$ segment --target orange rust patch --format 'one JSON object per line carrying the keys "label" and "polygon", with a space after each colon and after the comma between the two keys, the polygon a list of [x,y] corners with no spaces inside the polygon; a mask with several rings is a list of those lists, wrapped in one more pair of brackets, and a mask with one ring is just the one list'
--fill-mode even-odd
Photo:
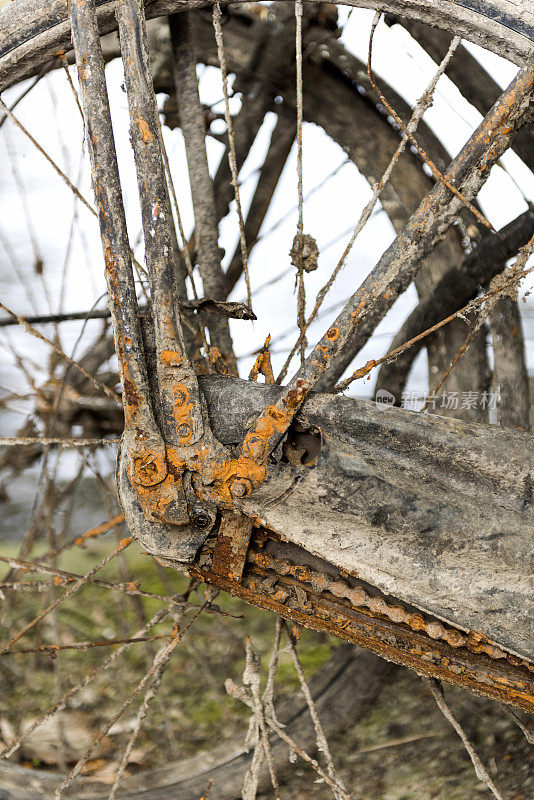
{"label": "orange rust patch", "polygon": [[134,537],[128,537],[121,539],[116,549],[119,550],[126,548],[132,542],[133,538]]}
{"label": "orange rust patch", "polygon": [[260,462],[264,459],[267,451],[270,438],[277,432],[282,433],[285,429],[289,420],[289,416],[274,405],[270,405],[245,437],[242,448],[245,455],[255,461]]}
{"label": "orange rust patch", "polygon": [[185,459],[173,447],[167,450],[168,473],[164,481],[156,486],[135,486],[145,510],[156,519],[165,520],[166,508],[176,499],[178,486],[185,468],[199,476],[200,480],[194,481],[194,491],[199,497],[215,503],[230,510],[233,506],[232,487],[238,485],[243,491],[238,494],[243,498],[264,481],[266,472],[265,468],[246,456],[219,461],[215,458],[210,458],[210,452],[202,445],[195,449],[189,458]]}
{"label": "orange rust patch", "polygon": [[352,311],[350,315],[352,320],[354,321],[358,319],[360,315],[360,313],[365,306],[367,302],[365,298],[360,301],[360,302],[354,311]]}
{"label": "orange rust patch", "polygon": [[193,420],[192,416],[193,410],[193,403],[188,401],[189,397],[189,393],[184,383],[173,384],[171,391],[173,399],[172,412],[171,410],[172,418],[169,422],[176,425],[176,431],[182,445],[186,444],[192,437],[193,433]]}
{"label": "orange rust patch", "polygon": [[141,117],[136,117],[135,121],[139,129],[142,141],[145,145],[153,141],[153,137],[150,131],[148,124],[145,119]]}
{"label": "orange rust patch", "polygon": [[339,328],[335,327],[331,327],[327,332],[326,331],[325,338],[332,342],[336,340],[338,338],[339,334]]}
{"label": "orange rust patch", "polygon": [[265,377],[265,382],[268,384],[274,384],[274,375],[273,373],[269,348],[271,340],[271,336],[270,334],[266,337],[264,345],[257,358],[248,378],[249,381],[257,381],[258,376],[261,374]]}
{"label": "orange rust patch", "polygon": [[179,352],[171,350],[163,350],[160,354],[160,361],[166,366],[180,366],[183,362],[183,356]]}
{"label": "orange rust patch", "polygon": [[306,396],[308,389],[307,384],[303,381],[299,380],[297,383],[297,388],[288,392],[285,401],[286,406],[290,409],[293,409],[298,407]]}

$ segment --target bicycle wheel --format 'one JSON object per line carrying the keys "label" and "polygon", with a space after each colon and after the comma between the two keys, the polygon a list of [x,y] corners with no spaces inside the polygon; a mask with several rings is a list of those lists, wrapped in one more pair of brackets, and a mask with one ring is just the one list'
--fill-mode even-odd
{"label": "bicycle wheel", "polygon": [[[396,189],[398,185],[398,190],[397,194],[401,194],[401,198],[404,191],[405,195],[405,198],[411,198],[404,202],[408,205],[411,201],[415,206],[415,202],[412,198],[414,196],[410,194],[411,186],[407,187],[406,184],[407,183],[406,179],[400,180],[397,185],[393,184]],[[423,173],[419,169],[415,169],[415,164],[417,163],[414,159],[411,165],[411,173],[409,167],[406,168],[406,175],[409,171],[412,178],[412,180],[421,182],[423,179]],[[335,121],[333,117],[331,118],[330,123],[335,131],[336,135],[331,134],[335,140],[337,135],[339,141],[340,140],[343,141],[342,137],[344,132],[338,125],[338,128],[335,128]],[[71,425],[73,421],[75,425],[76,424],[75,420],[80,421],[80,410],[76,408],[76,402],[78,401],[77,397],[73,405],[75,406],[74,415],[69,423]],[[443,274],[447,272],[447,266],[451,267],[450,266],[450,262],[440,269],[442,270],[440,272],[438,263],[438,269],[436,277],[436,284],[439,280]],[[370,158],[369,151],[363,156],[359,153],[361,159],[360,163],[368,162]],[[109,337],[105,345],[103,342],[102,353],[109,353]],[[226,190],[227,182],[228,179],[224,180],[220,177],[220,183],[221,181],[223,191],[220,193],[224,194],[224,190]],[[285,97],[286,104],[291,108],[291,105],[295,103],[294,99],[292,100],[291,98]],[[328,133],[328,121],[324,117],[327,115],[324,115],[323,120],[323,126]],[[383,125],[383,129],[392,135],[393,128]],[[110,385],[115,381],[112,375],[109,381],[108,380],[109,385],[108,386],[108,390],[110,389]],[[318,116],[320,120],[319,114],[320,110],[314,109],[313,114]],[[299,453],[299,449],[300,445],[297,438],[297,446],[293,448]],[[477,378],[475,382],[475,386],[480,386],[480,378]],[[457,244],[451,245],[454,254],[454,247],[458,248],[460,246]],[[373,109],[373,118],[376,119],[376,110]],[[149,349],[151,343],[147,339],[146,345]],[[95,424],[94,415],[93,413],[93,417],[90,424]],[[370,168],[368,174],[371,175],[373,174],[371,170],[374,166]],[[452,262],[454,257],[453,255],[448,255]],[[245,153],[250,149],[250,145],[245,149]],[[149,790],[153,793],[150,795],[155,797],[153,789]],[[310,101],[313,97],[313,90],[310,96]],[[456,249],[456,258],[458,253],[462,251],[457,250]],[[32,443],[37,447],[40,443]],[[398,203],[397,206],[397,212],[399,215],[398,219],[400,216],[398,209]],[[113,428],[113,419],[111,422],[111,428]],[[482,374],[483,370],[481,369],[478,374]],[[218,333],[214,332],[215,339]],[[384,138],[387,138],[386,133],[384,133]],[[334,42],[330,42],[330,46],[334,44]],[[221,201],[221,203],[224,207],[224,201]],[[330,91],[332,86],[333,81],[330,85]],[[354,94],[354,87],[351,88]],[[215,183],[217,187],[217,180],[216,178]],[[383,170],[380,170],[379,174],[381,174]],[[148,339],[150,339],[150,335],[148,333]],[[87,418],[87,408],[86,410],[86,420]],[[346,54],[340,53],[341,56]],[[213,45],[211,45],[212,51],[213,49]],[[248,31],[248,36],[251,33]],[[447,257],[444,257],[445,262]],[[436,361],[438,357],[440,356],[436,356]],[[199,783],[200,789],[202,788]],[[394,214],[392,211],[392,217]],[[88,354],[88,358],[91,354]],[[442,358],[446,358],[443,355]],[[169,555],[166,552],[165,555]],[[209,64],[209,57],[208,59],[207,58]],[[523,232],[522,231],[524,237],[524,230]],[[448,345],[451,347],[453,345]],[[117,425],[117,422],[114,423]],[[311,74],[313,75],[313,71]],[[243,154],[241,157],[243,158]],[[520,245],[516,245],[516,247],[518,246]],[[96,424],[98,425],[98,421]],[[261,225],[261,218],[260,223]],[[224,167],[224,161],[223,164]],[[306,601],[303,602],[306,603]],[[20,68],[20,63],[19,66]],[[21,74],[23,73],[18,73]],[[306,99],[306,94],[305,97]],[[99,362],[102,363],[104,362]],[[165,795],[160,795],[163,796]]]}

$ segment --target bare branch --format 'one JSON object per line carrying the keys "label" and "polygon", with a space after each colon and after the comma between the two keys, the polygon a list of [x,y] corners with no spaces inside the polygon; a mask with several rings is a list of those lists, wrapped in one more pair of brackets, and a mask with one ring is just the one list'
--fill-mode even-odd
{"label": "bare branch", "polygon": [[423,678],[424,682],[429,688],[441,712],[450,723],[462,741],[467,752],[473,764],[477,778],[486,784],[488,788],[498,800],[503,800],[503,798],[480,759],[460,724],[456,719],[445,700],[442,687],[440,682],[433,678]]}

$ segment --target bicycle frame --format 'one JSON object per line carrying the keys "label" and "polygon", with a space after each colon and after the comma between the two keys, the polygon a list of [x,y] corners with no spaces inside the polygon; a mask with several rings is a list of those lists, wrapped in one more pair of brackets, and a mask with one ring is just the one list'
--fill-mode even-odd
{"label": "bicycle frame", "polygon": [[[381,319],[458,213],[460,201],[439,181],[286,387],[254,390],[254,421],[247,429],[240,423],[251,416],[243,402],[235,409],[240,435],[236,452],[212,430],[210,399],[236,382],[205,380],[201,388],[187,350],[174,290],[176,249],[146,44],[144,12],[141,0],[119,0],[117,13],[129,106],[152,302],[150,312],[156,354],[155,365],[147,363],[125,223],[94,0],[70,0],[70,14],[102,241],[114,332],[123,389],[125,428],[118,463],[119,492],[129,527],[155,557],[261,607],[354,642],[419,671],[534,712],[534,690],[528,628],[522,632],[510,610],[528,593],[520,587],[490,631],[480,632],[476,621],[492,579],[475,580],[477,520],[471,504],[479,491],[511,540],[533,521],[531,506],[520,510],[522,488],[503,502],[503,487],[511,494],[510,475],[528,469],[528,443],[502,431],[484,432],[482,446],[490,461],[480,480],[470,480],[454,462],[439,488],[440,504],[422,490],[409,498],[399,493],[396,509],[381,488],[359,501],[355,486],[365,491],[369,480],[396,481],[392,475],[416,462],[440,468],[440,447],[452,437],[451,450],[458,447],[458,461],[481,465],[480,437],[476,426],[425,419],[404,426],[403,412],[368,412],[363,427],[369,438],[338,431],[354,410],[353,401],[308,399],[329,365],[343,359],[367,325]],[[490,169],[508,147],[534,91],[533,63],[524,67],[452,163],[445,177],[469,198],[475,197]],[[452,525],[462,531],[463,557],[419,574],[431,549]],[[335,537],[325,537],[324,520],[318,512],[321,490],[344,499]],[[382,559],[403,526],[412,532],[403,542],[411,554],[394,575]],[[299,447],[296,420],[316,443],[312,459]],[[505,439],[517,466],[500,470],[497,454]],[[396,437],[415,446],[411,458],[405,459],[395,446]],[[471,578],[452,579],[463,561]],[[368,467],[380,449],[388,464]],[[497,475],[502,485],[493,493],[485,485]],[[366,520],[362,505],[375,508],[375,521]],[[285,462],[275,453],[285,436]],[[444,486],[451,479],[460,498]],[[462,597],[452,597],[459,586],[467,591]],[[525,607],[525,625],[533,617]],[[406,608],[389,596],[402,597]],[[506,572],[498,588],[506,589]],[[484,546],[491,540],[489,524]],[[453,520],[450,507],[459,506]],[[421,446],[422,435],[432,442]]]}

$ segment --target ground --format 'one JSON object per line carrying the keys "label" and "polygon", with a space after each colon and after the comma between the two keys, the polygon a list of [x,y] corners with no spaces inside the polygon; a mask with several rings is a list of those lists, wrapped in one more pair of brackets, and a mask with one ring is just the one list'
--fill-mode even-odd
{"label": "ground", "polygon": [[[401,670],[384,690],[372,711],[363,721],[329,738],[332,754],[353,800],[468,800],[491,795],[478,780],[460,740],[440,712],[422,680],[407,670]],[[201,615],[177,649],[164,678],[160,699],[155,703],[132,754],[129,773],[163,763],[170,758],[191,757],[210,745],[245,734],[249,711],[225,693],[224,680],[229,677],[240,683],[244,665],[244,639],[249,634],[266,668],[273,636],[275,617],[222,594],[214,601],[219,609],[233,616]],[[500,705],[447,687],[450,704],[506,800],[531,800],[534,796],[533,749]],[[36,654],[13,656],[3,663],[4,690],[0,702],[0,733],[5,741],[49,704],[58,680],[65,690],[86,670],[100,663],[111,648],[95,648],[84,654],[64,652],[55,660]],[[129,596],[92,585],[61,606],[59,643],[128,636],[162,605],[160,601]],[[135,645],[113,670],[101,674],[74,699],[64,720],[69,762],[85,747],[93,729],[107,720],[146,669],[159,642]],[[123,578],[118,577],[113,562],[101,572],[102,579],[123,580],[125,575],[135,575],[144,590],[165,594],[184,590],[185,578],[158,566],[133,544],[122,564]],[[135,709],[132,705],[88,764],[88,775],[111,782],[120,753],[127,742]],[[289,766],[281,796],[289,798],[330,798],[331,793],[301,761]],[[58,736],[49,730],[29,739],[21,756],[22,763],[43,769],[58,769]],[[14,630],[48,603],[48,593],[24,592],[4,601],[2,624]],[[326,661],[339,642],[314,631],[304,631],[297,647],[308,677]],[[76,572],[87,571],[106,551],[102,544],[94,544],[61,561],[63,567]],[[283,656],[277,678],[277,696],[283,698],[298,690],[299,682],[287,655]],[[17,644],[22,648],[56,640],[49,622],[44,621],[37,636],[26,636]],[[204,600],[203,588],[190,599],[199,606]],[[166,633],[172,628],[168,620],[152,632]],[[30,691],[24,678],[31,674]]]}

